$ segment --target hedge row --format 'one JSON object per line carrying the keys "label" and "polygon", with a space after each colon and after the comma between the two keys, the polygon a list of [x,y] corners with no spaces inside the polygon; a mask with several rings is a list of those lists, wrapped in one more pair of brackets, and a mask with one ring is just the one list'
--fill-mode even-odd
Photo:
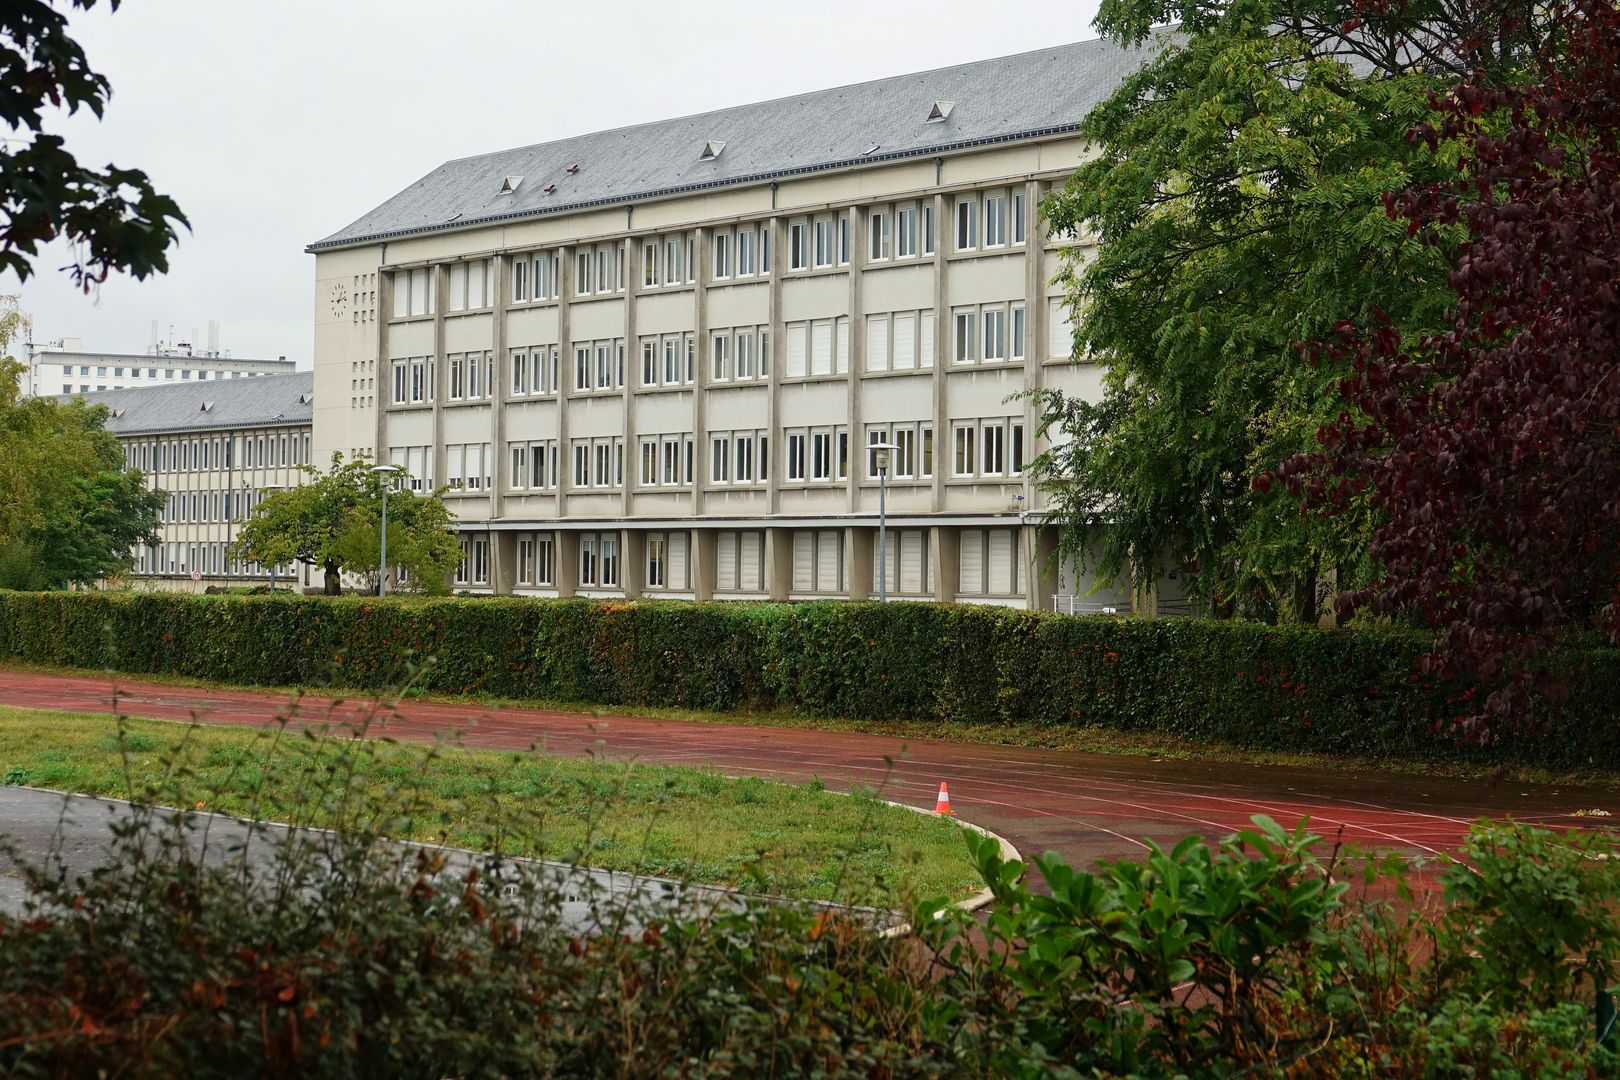
{"label": "hedge row", "polygon": [[1088,724],[1217,740],[1259,749],[1307,749],[1415,758],[1492,758],[1559,766],[1620,766],[1620,652],[1601,649],[1565,656],[1572,690],[1566,701],[1544,703],[1551,730],[1505,734],[1492,747],[1462,746],[1450,735],[1450,721],[1467,713],[1485,690],[1464,683],[1432,681],[1414,674],[1424,637],[1394,630],[1322,630],[1231,622],[1074,617],[983,607],[905,603],[606,603],[588,600],[307,598],[78,593],[0,593],[0,656],[44,664],[176,675],[263,686],[328,685],[376,691],[395,686],[426,656],[435,662],[416,677],[424,690],[595,705],[680,707],[710,710],[788,708],[812,715],[856,718]]}

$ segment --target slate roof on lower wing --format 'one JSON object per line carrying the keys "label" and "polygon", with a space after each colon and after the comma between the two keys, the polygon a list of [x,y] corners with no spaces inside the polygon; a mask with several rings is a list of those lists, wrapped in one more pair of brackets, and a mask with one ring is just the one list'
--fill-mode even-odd
{"label": "slate roof on lower wing", "polygon": [[[1100,39],[611,130],[450,161],[344,228],[308,246],[311,252],[404,236],[673,195],[685,192],[949,151],[1073,130],[1090,110],[1160,49],[1157,40],[1131,50]],[[929,124],[926,119],[936,102],[952,103],[946,120]],[[502,194],[507,178],[521,178],[513,191]],[[705,161],[704,149],[719,144],[721,152]]]}
{"label": "slate roof on lower wing", "polygon": [[313,413],[313,372],[204,381],[61,396],[65,402],[79,396],[89,403],[106,405],[111,413],[105,425],[107,431],[120,436],[249,427],[311,425]]}

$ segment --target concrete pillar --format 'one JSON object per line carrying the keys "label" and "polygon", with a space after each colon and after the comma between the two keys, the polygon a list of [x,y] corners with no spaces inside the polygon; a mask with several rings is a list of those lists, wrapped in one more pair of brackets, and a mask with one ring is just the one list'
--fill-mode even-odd
{"label": "concrete pillar", "polygon": [[876,598],[879,592],[875,571],[877,532],[876,528],[850,527],[845,529],[845,548],[849,553],[849,600],[860,600]]}
{"label": "concrete pillar", "polygon": [[622,529],[619,533],[619,543],[621,555],[620,586],[627,598],[633,599],[640,598],[645,590],[646,563],[645,542],[645,533],[638,529]]}
{"label": "concrete pillar", "polygon": [[510,532],[491,532],[489,536],[491,551],[491,583],[492,591],[499,595],[511,595],[515,589],[517,574],[517,534]]}
{"label": "concrete pillar", "polygon": [[692,529],[689,535],[688,571],[691,576],[691,585],[695,599],[699,601],[713,600],[715,589],[717,565],[717,531],[710,529]]}
{"label": "concrete pillar", "polygon": [[696,269],[693,290],[693,321],[697,353],[693,398],[694,475],[691,493],[693,518],[700,518],[704,512],[704,493],[707,481],[711,474],[709,462],[710,447],[706,434],[707,388],[711,383],[712,347],[709,331],[707,292],[712,279],[712,228],[696,229]]}
{"label": "concrete pillar", "polygon": [[947,244],[952,239],[948,201],[942,193],[933,196],[934,214],[934,279],[933,300],[935,320],[934,335],[934,354],[932,358],[934,445],[935,450],[932,483],[932,509],[936,514],[945,508],[945,479],[948,474],[949,448],[951,435],[947,396],[947,380],[951,335],[951,324],[949,304]]}
{"label": "concrete pillar", "polygon": [[771,600],[786,601],[792,589],[792,540],[793,530],[785,528],[765,528],[765,559],[766,589]]}
{"label": "concrete pillar", "polygon": [[554,575],[559,596],[570,597],[576,595],[579,577],[579,533],[569,530],[559,530],[556,534],[556,564],[554,570]]}
{"label": "concrete pillar", "polygon": [[[784,471],[780,464],[784,459],[780,398],[780,378],[785,366],[786,347],[784,314],[782,308],[782,280],[786,248],[783,217],[771,217],[768,222],[770,241],[770,254],[768,268],[767,316],[771,338],[771,352],[767,382],[767,415],[768,449],[775,461],[760,464],[767,467],[766,514],[771,515],[779,513],[781,476]],[[767,568],[773,565],[769,560],[769,541],[767,537]],[[775,189],[773,183],[773,210],[775,205]]]}
{"label": "concrete pillar", "polygon": [[[556,481],[556,517],[564,520],[568,515],[573,474],[569,401],[573,394],[573,344],[571,338],[571,305],[574,288],[574,246],[565,246],[557,250],[558,266],[557,347],[558,351],[557,394],[558,420],[557,424],[558,466]],[[564,564],[561,558],[562,540],[559,536],[559,588],[565,576],[569,581],[568,591],[561,595],[572,595],[578,576],[577,551],[577,536],[574,540],[571,563]],[[572,567],[566,573],[561,569],[564,565]]]}
{"label": "concrete pillar", "polygon": [[929,529],[929,583],[935,602],[954,602],[960,579],[960,530],[953,526],[934,526]]}
{"label": "concrete pillar", "polygon": [[449,295],[449,264],[440,264],[431,269],[435,275],[433,323],[434,355],[431,359],[432,380],[432,445],[429,450],[432,482],[424,486],[430,489],[440,486],[445,481],[447,456],[444,436],[443,413],[448,386],[446,350],[445,313]]}

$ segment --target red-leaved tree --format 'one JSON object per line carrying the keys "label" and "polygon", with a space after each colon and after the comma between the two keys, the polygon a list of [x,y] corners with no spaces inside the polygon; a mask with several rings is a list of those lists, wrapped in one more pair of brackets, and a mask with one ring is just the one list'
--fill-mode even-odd
{"label": "red-leaved tree", "polygon": [[1455,184],[1417,188],[1386,198],[1387,211],[1418,231],[1461,223],[1469,237],[1450,279],[1457,298],[1453,329],[1408,347],[1393,328],[1340,327],[1339,340],[1318,347],[1319,353],[1352,361],[1353,376],[1340,384],[1348,408],[1319,435],[1324,450],[1285,463],[1276,474],[1327,513],[1365,497],[1385,515],[1371,548],[1382,574],[1370,588],[1340,597],[1340,606],[1419,618],[1438,632],[1425,669],[1437,675],[1466,674],[1500,685],[1465,729],[1476,737],[1531,720],[1532,691],[1556,697],[1561,687],[1546,663],[1550,648],[1593,628],[1620,642],[1620,159],[1620,14],[1609,0],[1552,0],[1548,13],[1561,31],[1548,55],[1536,58],[1528,82],[1512,89],[1466,80],[1439,105],[1444,122],[1412,134],[1433,144],[1454,139],[1466,152]]}

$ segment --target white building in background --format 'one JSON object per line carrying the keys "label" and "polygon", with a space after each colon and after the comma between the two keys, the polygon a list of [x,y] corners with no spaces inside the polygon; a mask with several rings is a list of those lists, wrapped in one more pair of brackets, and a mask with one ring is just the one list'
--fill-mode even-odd
{"label": "white building in background", "polygon": [[[1072,334],[1054,276],[1068,239],[1044,234],[1037,207],[1081,161],[1078,122],[1150,54],[1092,41],[451,161],[310,249],[316,256],[315,452],[371,455],[407,468],[414,488],[446,486],[463,534],[457,589],[545,595],[798,599],[876,596],[879,479],[864,445],[898,445],[888,479],[887,590],[891,597],[1087,610],[1131,605],[1123,591],[1093,596],[1089,582],[1053,567],[1054,540],[1024,467],[1037,450],[1037,414],[1020,392],[1043,385],[1086,396],[1100,392],[1099,371],[1071,361]],[[1159,596],[1180,597],[1179,581],[1164,581]]]}
{"label": "white building in background", "polygon": [[[270,568],[231,559],[225,554],[240,525],[267,491],[302,484],[306,478],[297,466],[312,462],[313,375],[304,373],[235,380],[190,381],[166,386],[84,394],[85,400],[108,407],[107,430],[118,437],[129,466],[146,473],[149,487],[169,493],[161,515],[161,543],[135,552],[134,580],[153,587],[197,591],[209,585],[259,584],[269,581]],[[309,586],[309,567],[276,567],[278,584]]]}
{"label": "white building in background", "polygon": [[79,339],[70,337],[29,345],[24,391],[27,396],[49,396],[97,393],[107,391],[277,375],[290,375],[296,371],[296,363],[283,356],[273,359],[235,358],[217,348],[217,332],[210,326],[211,345],[203,347],[184,342],[155,341],[144,354],[94,352],[84,350]]}

